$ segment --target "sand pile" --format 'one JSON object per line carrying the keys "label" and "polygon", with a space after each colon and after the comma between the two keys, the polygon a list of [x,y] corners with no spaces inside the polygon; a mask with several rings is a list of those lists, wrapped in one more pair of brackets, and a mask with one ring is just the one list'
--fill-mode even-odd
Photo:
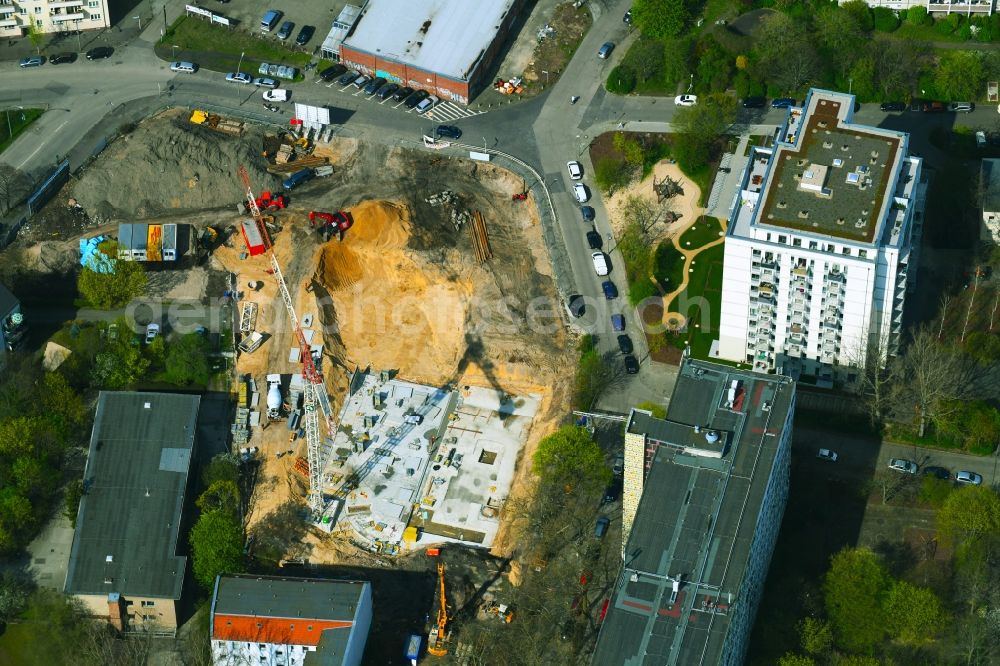
{"label": "sand pile", "polygon": [[348,210],[355,222],[342,241],[332,240],[323,247],[315,278],[325,286],[333,303],[338,331],[349,363],[376,368],[394,368],[410,379],[437,383],[450,377],[465,351],[464,331],[473,287],[472,277],[445,270],[446,266],[453,268],[465,263],[457,257],[443,262],[431,261],[430,255],[406,248],[412,231],[409,210],[403,205],[381,201],[368,201]]}
{"label": "sand pile", "polygon": [[616,191],[605,203],[616,237],[621,233],[624,223],[621,213],[623,204],[629,197],[638,196],[656,204],[657,197],[653,187],[654,180],[661,181],[667,176],[680,183],[683,193],[670,198],[662,203],[666,208],[678,214],[679,218],[665,227],[661,227],[661,238],[667,238],[680,234],[688,227],[696,222],[706,210],[698,204],[700,189],[695,183],[684,175],[676,164],[663,160],[654,165],[652,173],[641,181],[634,182],[627,187]]}

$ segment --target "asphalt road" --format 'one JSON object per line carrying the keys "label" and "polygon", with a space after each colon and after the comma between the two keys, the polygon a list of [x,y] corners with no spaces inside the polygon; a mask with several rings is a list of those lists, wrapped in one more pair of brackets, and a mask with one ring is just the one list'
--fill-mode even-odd
{"label": "asphalt road", "polygon": [[[607,95],[602,84],[608,72],[624,57],[629,42],[636,37],[621,20],[631,0],[621,0],[600,14],[557,83],[546,93],[530,101],[467,117],[460,109],[451,117],[428,119],[388,103],[377,103],[353,91],[312,81],[289,85],[295,101],[334,107],[344,134],[385,142],[414,141],[440,121],[461,127],[464,141],[508,153],[533,166],[543,178],[552,196],[558,231],[548,249],[560,279],[560,293],[585,295],[591,306],[587,319],[593,323],[600,350],[613,358],[619,382],[599,406],[619,413],[640,400],[669,396],[676,370],[650,362],[636,315],[625,299],[628,288],[619,252],[605,240],[611,267],[611,276],[621,295],[616,301],[605,300],[593,265],[578,204],[573,197],[565,162],[580,160],[597,218],[593,228],[608,240],[611,228],[599,193],[594,186],[587,148],[592,138],[623,123],[628,130],[667,131],[675,108],[671,99]],[[266,115],[258,89],[225,82],[223,74],[203,70],[193,75],[172,73],[152,52],[152,42],[160,36],[154,24],[132,43],[118,48],[113,58],[21,70],[14,62],[0,63],[0,108],[46,104],[50,110],[0,156],[1,161],[37,176],[70,154],[76,168],[96,143],[94,128],[113,122],[126,102],[142,101],[141,110],[151,111],[162,106],[212,103]],[[863,105],[854,116],[860,122],[910,131],[912,149],[930,159],[937,155],[926,139],[931,126],[955,124],[952,114],[883,114],[876,105]],[[638,376],[624,376],[609,315],[622,313],[642,367]],[[742,111],[739,126],[763,132],[783,121],[783,110]],[[993,107],[982,107],[956,121],[966,125],[993,129],[998,119]],[[598,59],[596,52],[606,40],[618,44],[610,59]],[[183,2],[167,1],[168,21],[183,11]],[[286,114],[273,114],[273,123],[284,122]],[[572,105],[571,96],[581,97]]]}

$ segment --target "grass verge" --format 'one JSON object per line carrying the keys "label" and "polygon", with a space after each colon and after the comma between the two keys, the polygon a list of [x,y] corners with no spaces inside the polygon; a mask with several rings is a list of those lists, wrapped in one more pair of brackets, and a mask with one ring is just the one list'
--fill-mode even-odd
{"label": "grass verge", "polygon": [[311,54],[291,50],[282,44],[243,32],[211,24],[189,16],[181,16],[173,23],[157,45],[156,54],[163,59],[190,59],[203,68],[216,71],[242,71],[255,74],[260,63],[264,62],[296,66],[301,68],[311,60]]}
{"label": "grass verge", "polygon": [[24,109],[5,109],[4,112],[6,122],[0,121],[0,153],[5,150],[34,122],[45,112],[42,109],[30,108]]}

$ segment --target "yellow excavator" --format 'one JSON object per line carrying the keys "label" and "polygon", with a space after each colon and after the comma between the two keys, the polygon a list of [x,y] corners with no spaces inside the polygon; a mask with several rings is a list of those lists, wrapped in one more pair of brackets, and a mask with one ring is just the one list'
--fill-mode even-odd
{"label": "yellow excavator", "polygon": [[435,656],[443,656],[447,655],[448,651],[445,645],[447,638],[446,628],[448,619],[445,592],[445,565],[442,563],[438,563],[437,568],[439,583],[439,588],[440,602],[438,611],[436,624],[429,633],[428,649],[428,653]]}

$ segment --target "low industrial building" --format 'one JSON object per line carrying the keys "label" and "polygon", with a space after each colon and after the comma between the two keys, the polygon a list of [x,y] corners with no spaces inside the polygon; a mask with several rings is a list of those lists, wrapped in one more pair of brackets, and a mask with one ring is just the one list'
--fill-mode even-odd
{"label": "low industrial building", "polygon": [[633,409],[626,421],[623,509],[623,570],[614,584],[592,662],[593,666],[689,666],[743,663],[757,608],[787,501],[796,382],[788,377],[763,375],[715,364],[684,359],[665,419],[654,418],[648,411]]}
{"label": "low industrial building", "polygon": [[0,363],[7,353],[19,349],[25,340],[28,328],[18,300],[4,285],[0,285]]}
{"label": "low industrial building", "polygon": [[80,502],[64,591],[79,600],[93,617],[103,618],[121,631],[150,631],[172,635],[178,626],[178,603],[182,596],[187,558],[178,550],[200,403],[199,396],[142,392],[100,392],[84,476],[84,494]]}
{"label": "low industrial building", "polygon": [[372,591],[370,582],[227,574],[217,577],[213,595],[210,618],[212,659],[214,666],[356,666],[361,663],[372,619]]}
{"label": "low industrial building", "polygon": [[524,0],[480,0],[476,3],[465,0],[369,0],[353,29],[340,46],[341,62],[365,73],[416,89],[423,89],[443,99],[466,104],[488,84],[489,70],[500,54],[502,47],[525,4]]}

